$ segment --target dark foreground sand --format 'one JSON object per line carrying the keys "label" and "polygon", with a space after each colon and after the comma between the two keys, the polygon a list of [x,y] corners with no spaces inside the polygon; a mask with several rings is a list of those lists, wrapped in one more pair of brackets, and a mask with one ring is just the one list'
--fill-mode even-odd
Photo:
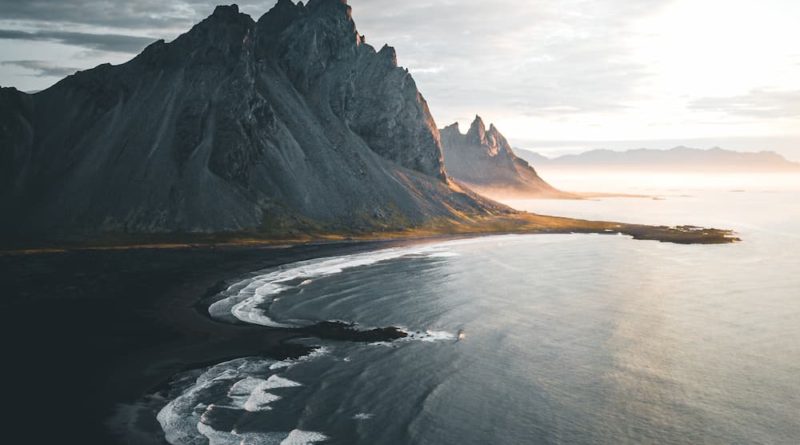
{"label": "dark foreground sand", "polygon": [[[210,319],[201,300],[222,290],[226,282],[253,271],[297,261],[413,243],[430,242],[431,238],[408,240],[347,242],[279,247],[273,244],[209,245],[203,247],[184,244],[154,248],[117,248],[0,253],[0,306],[3,354],[2,376],[5,425],[14,425],[4,433],[8,443],[165,444],[154,415],[159,403],[143,403],[143,395],[154,393],[179,371],[240,357],[261,355],[280,359],[304,354],[307,349],[289,341],[301,337],[365,341],[396,338],[399,333],[391,328],[358,334],[336,324],[321,324],[303,331],[270,329],[256,326],[222,324]],[[460,236],[475,236],[469,231],[481,229],[483,233],[623,233],[635,238],[687,244],[727,243],[739,240],[728,231],[685,226],[674,228],[587,221],[523,214],[463,227]],[[414,234],[448,240],[454,236],[439,236],[442,228]]]}
{"label": "dark foreground sand", "polygon": [[4,443],[33,443],[128,444],[165,443],[151,408],[138,404],[144,394],[153,393],[179,371],[243,356],[261,355],[282,358],[304,354],[305,348],[286,342],[292,338],[307,337],[308,333],[218,323],[210,319],[198,300],[220,290],[226,281],[252,271],[301,260],[406,244],[398,241],[312,245],[289,247],[247,247],[82,251],[28,255],[0,255],[0,296],[3,355],[2,376],[4,406]]}

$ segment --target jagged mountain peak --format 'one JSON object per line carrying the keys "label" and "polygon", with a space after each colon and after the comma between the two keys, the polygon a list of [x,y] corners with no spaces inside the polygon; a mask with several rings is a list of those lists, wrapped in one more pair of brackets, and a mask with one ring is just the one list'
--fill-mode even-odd
{"label": "jagged mountain peak", "polygon": [[553,188],[539,177],[535,170],[525,161],[517,157],[506,138],[494,124],[490,124],[488,130],[482,118],[477,114],[467,133],[462,135],[457,122],[440,130],[447,172],[454,178],[481,192],[491,195],[492,191],[503,190],[504,195],[519,195],[558,196],[562,193]]}
{"label": "jagged mountain peak", "polygon": [[396,67],[398,66],[397,54],[395,48],[386,44],[385,44],[378,53],[381,56],[390,63],[391,66]]}
{"label": "jagged mountain peak", "polygon": [[466,134],[461,134],[457,125],[448,127],[444,129],[448,131],[448,137],[461,138],[468,146],[479,147],[490,156],[496,156],[500,154],[508,155],[513,153],[510,145],[502,134],[492,122],[487,130],[484,120],[477,114]]}
{"label": "jagged mountain peak", "polygon": [[294,21],[307,14],[306,8],[301,1],[296,4],[291,0],[279,0],[274,6],[259,18],[258,23],[259,33],[262,39],[267,39],[270,37],[278,35],[291,25]]}
{"label": "jagged mountain peak", "polygon": [[358,34],[346,1],[314,0],[306,4],[280,0],[256,22],[233,5],[217,7],[214,13],[172,42],[157,41],[130,62],[115,66],[104,65],[75,75],[33,96],[2,89],[0,108],[9,112],[3,121],[20,123],[0,128],[0,213],[19,215],[8,223],[8,233],[48,233],[58,237],[77,234],[241,231],[266,229],[280,234],[302,225],[319,228],[345,227],[349,230],[406,227],[439,218],[499,211],[497,205],[451,185],[445,173],[439,133],[425,101],[408,71],[397,66],[395,49],[387,45],[377,52]]}
{"label": "jagged mountain peak", "polygon": [[486,142],[486,130],[485,125],[481,117],[476,115],[476,116],[469,129],[466,135],[466,139],[471,143],[475,145],[484,145]]}
{"label": "jagged mountain peak", "polygon": [[307,4],[307,9],[314,11],[320,10],[330,12],[346,12],[350,19],[352,9],[349,5],[347,0],[309,0]]}
{"label": "jagged mountain peak", "polygon": [[289,11],[302,12],[309,15],[326,16],[330,18],[339,19],[352,22],[352,9],[346,0],[311,0],[305,4],[302,1],[295,3],[291,0],[279,0],[272,9],[268,11],[265,15],[269,15]]}
{"label": "jagged mountain peak", "polygon": [[[277,46],[291,51],[311,53],[303,55],[317,56],[322,59],[334,57],[341,58],[352,56],[364,40],[358,32],[352,17],[350,6],[343,0],[318,0],[309,2],[305,6],[301,1],[295,4],[290,0],[284,0],[276,5],[259,19],[257,33],[261,54],[272,54]],[[307,63],[313,65],[316,61],[298,60],[294,64]],[[320,63],[325,64],[324,60]]]}
{"label": "jagged mountain peak", "polygon": [[220,5],[216,6],[212,14],[213,17],[228,18],[234,18],[240,14],[239,8],[237,4],[233,4],[229,5]]}
{"label": "jagged mountain peak", "polygon": [[476,115],[468,130],[467,135],[479,135],[482,139],[482,135],[485,134],[486,129],[485,124],[482,118],[478,115]]}
{"label": "jagged mountain peak", "polygon": [[[266,36],[274,36],[279,34],[301,18],[317,18],[326,20],[330,22],[338,23],[338,28],[348,34],[349,41],[349,34],[355,33],[355,24],[352,19],[351,9],[346,0],[312,0],[306,4],[301,1],[296,3],[292,0],[279,0],[273,7],[262,15],[257,21],[259,33]],[[248,15],[240,12],[237,4],[217,6],[212,14],[197,26],[201,26],[205,24],[234,23],[243,24],[248,26],[256,22]],[[314,28],[322,25],[322,21],[310,21]],[[335,27],[325,26],[325,32],[330,33]]]}
{"label": "jagged mountain peak", "polygon": [[441,135],[450,134],[456,134],[461,135],[460,126],[458,122],[454,122],[440,130]]}
{"label": "jagged mountain peak", "polygon": [[251,16],[241,13],[237,4],[216,6],[213,13],[171,42],[158,40],[148,46],[137,56],[132,60],[144,63],[152,67],[169,67],[191,65],[199,65],[230,64],[242,54],[246,48],[251,48],[253,43],[252,35],[254,34],[256,23]]}
{"label": "jagged mountain peak", "polygon": [[[214,26],[231,25],[249,27],[256,23],[250,15],[240,12],[239,8],[237,4],[232,4],[230,5],[217,5],[211,15],[193,27],[193,29]],[[188,32],[191,33],[192,29]]]}

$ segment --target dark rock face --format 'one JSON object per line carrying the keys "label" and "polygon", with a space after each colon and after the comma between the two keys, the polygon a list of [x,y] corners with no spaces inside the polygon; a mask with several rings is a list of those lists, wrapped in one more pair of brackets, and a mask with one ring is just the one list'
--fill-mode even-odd
{"label": "dark rock face", "polygon": [[462,134],[457,123],[450,125],[440,131],[447,172],[455,179],[480,192],[492,195],[517,196],[564,197],[568,195],[560,192],[541,179],[533,167],[526,161],[516,156],[507,140],[493,125],[487,130],[482,119],[477,115],[467,133]]}
{"label": "dark rock face", "polygon": [[395,51],[388,46],[376,52],[358,33],[345,0],[312,0],[306,5],[283,0],[256,22],[233,6],[218,6],[212,15],[172,42],[156,41],[133,60],[118,66],[105,65],[70,76],[45,91],[29,95],[8,88],[0,91],[0,170],[0,224],[5,233],[45,233],[52,237],[117,233],[212,232],[255,230],[279,232],[305,226],[357,230],[396,229],[462,213],[503,212],[502,208],[475,195],[451,188],[444,172],[439,133],[425,103],[408,71],[397,66]]}
{"label": "dark rock face", "polygon": [[398,328],[394,327],[376,328],[368,330],[360,330],[354,325],[349,323],[325,321],[299,330],[305,333],[320,338],[329,340],[359,342],[389,342],[408,337],[408,334]]}
{"label": "dark rock face", "polygon": [[33,102],[29,96],[13,88],[0,88],[0,113],[0,203],[15,186],[15,177],[18,172],[27,165],[27,160],[30,155],[30,147],[33,141],[33,128],[30,119],[32,112]]}

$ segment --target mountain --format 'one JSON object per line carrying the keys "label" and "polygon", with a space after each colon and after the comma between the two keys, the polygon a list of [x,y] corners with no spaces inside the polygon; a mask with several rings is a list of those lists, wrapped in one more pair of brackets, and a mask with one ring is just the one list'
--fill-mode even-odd
{"label": "mountain", "polygon": [[469,187],[487,196],[508,197],[514,196],[567,197],[565,193],[559,191],[543,180],[526,160],[517,157],[506,139],[492,123],[487,131],[481,116],[476,116],[467,133],[462,135],[457,122],[440,130],[445,163],[448,174]]}
{"label": "mountain", "polygon": [[311,0],[306,4],[282,0],[256,21],[239,11],[236,5],[217,7],[212,15],[172,42],[156,41],[129,62],[116,66],[106,64],[69,76],[46,90],[29,95],[8,87],[0,90],[0,223],[6,236],[91,237],[103,234],[206,233],[252,231],[280,235],[300,230],[349,231],[391,230],[472,215],[503,214],[511,211],[452,183],[444,172],[439,131],[409,71],[399,67],[394,49],[386,45],[377,52],[356,29],[346,0]]}
{"label": "mountain", "polygon": [[766,151],[756,153],[731,151],[718,148],[703,150],[680,146],[669,150],[640,149],[624,151],[614,151],[603,149],[594,150],[575,155],[567,155],[550,159],[534,152],[522,149],[518,150],[519,156],[543,166],[552,167],[587,168],[602,168],[640,170],[716,171],[751,171],[755,172],[778,171],[800,171],[800,163],[790,162],[777,153]]}
{"label": "mountain", "polygon": [[535,165],[544,164],[552,161],[552,159],[533,151],[527,150],[528,149],[514,148],[515,152],[517,156],[525,160],[531,164]]}

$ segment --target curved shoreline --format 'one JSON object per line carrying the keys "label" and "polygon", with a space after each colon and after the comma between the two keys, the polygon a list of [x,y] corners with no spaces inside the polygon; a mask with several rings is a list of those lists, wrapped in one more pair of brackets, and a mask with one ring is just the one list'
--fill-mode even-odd
{"label": "curved shoreline", "polygon": [[[7,367],[2,374],[9,381],[49,382],[55,377],[70,384],[12,385],[8,397],[17,407],[7,420],[25,431],[39,431],[37,417],[28,415],[41,409],[41,400],[63,400],[72,407],[50,420],[50,428],[37,434],[39,439],[56,443],[66,437],[81,437],[85,443],[124,444],[164,444],[154,413],[139,403],[144,395],[155,393],[175,375],[183,371],[245,356],[262,356],[281,359],[306,355],[308,348],[289,341],[312,336],[310,332],[227,324],[213,320],[197,308],[197,302],[229,279],[257,270],[315,258],[355,253],[408,244],[404,242],[351,243],[304,245],[287,248],[257,247],[197,247],[190,249],[81,250],[49,254],[0,256],[0,273],[4,286],[2,335],[10,340],[5,353],[26,366]],[[37,314],[35,322],[18,314]]]}
{"label": "curved shoreline", "polygon": [[[22,428],[35,428],[21,413],[35,411],[42,397],[66,400],[75,408],[58,416],[50,433],[57,437],[87,437],[87,443],[164,443],[152,407],[138,405],[143,395],[156,393],[172,376],[189,369],[246,356],[263,356],[281,359],[308,353],[307,347],[291,344],[290,340],[310,337],[372,342],[376,336],[393,337],[400,333],[391,329],[355,334],[348,324],[315,326],[305,330],[263,328],[259,326],[223,323],[212,319],[198,302],[216,292],[232,279],[251,272],[307,260],[475,236],[465,234],[398,240],[365,242],[356,240],[290,246],[280,245],[188,246],[184,248],[81,249],[31,255],[0,255],[0,271],[8,296],[2,301],[4,317],[3,337],[20,339],[8,346],[8,355],[27,364],[5,370],[9,381],[46,381],[52,378],[53,364],[69,364],[58,368],[59,378],[71,384],[36,388],[11,388],[11,400],[18,402],[21,419],[8,419]],[[36,323],[14,314],[37,314]],[[631,236],[648,236],[636,233],[635,226],[628,226]],[[577,233],[567,230],[537,233]],[[112,419],[115,411],[123,414]]]}
{"label": "curved shoreline", "polygon": [[272,235],[258,232],[211,234],[153,234],[149,235],[107,234],[97,238],[57,242],[33,241],[0,241],[0,255],[28,255],[88,250],[93,251],[107,251],[141,249],[156,250],[175,250],[205,248],[223,248],[244,247],[281,249],[301,245],[323,245],[370,242],[421,242],[506,234],[623,234],[638,240],[649,240],[680,244],[727,244],[741,241],[732,230],[700,227],[690,225],[672,226],[660,226],[603,221],[595,221],[518,212],[504,215],[490,215],[478,216],[456,221],[447,219],[433,221],[421,226],[407,229],[370,232],[328,231],[298,231],[294,234]]}

